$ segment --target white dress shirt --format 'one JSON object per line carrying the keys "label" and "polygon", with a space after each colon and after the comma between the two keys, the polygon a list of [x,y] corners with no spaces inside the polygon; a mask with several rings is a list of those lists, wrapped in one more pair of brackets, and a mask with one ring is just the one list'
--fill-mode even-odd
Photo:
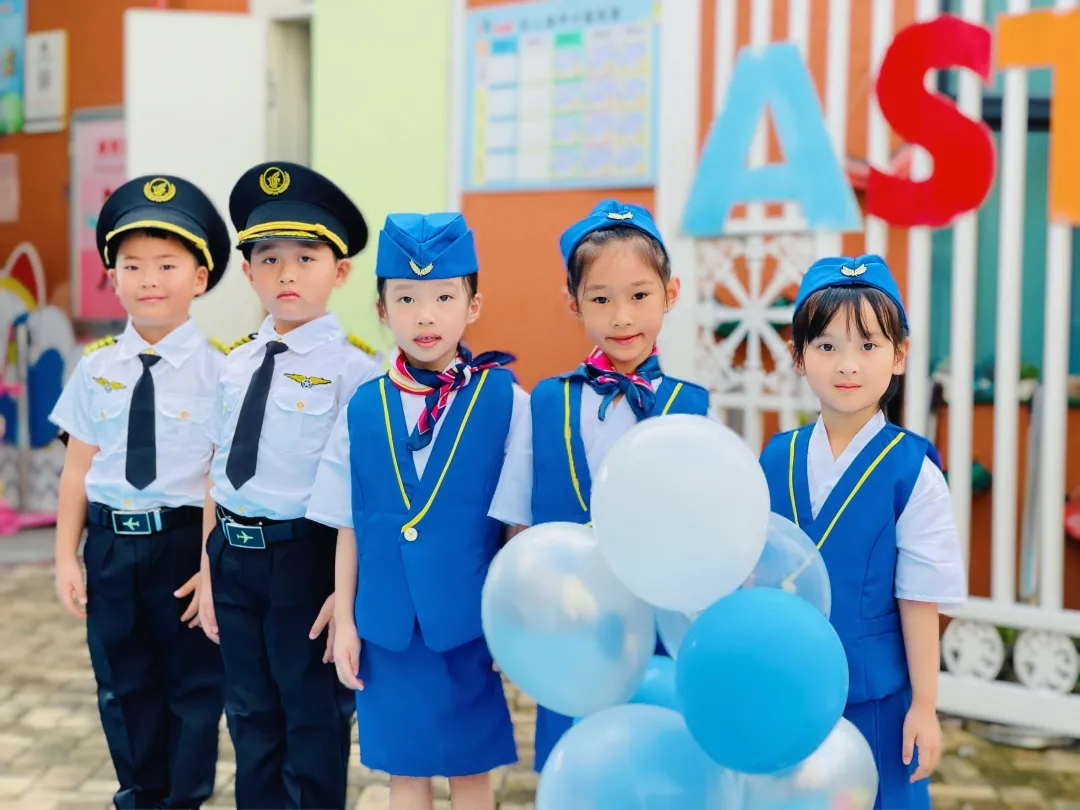
{"label": "white dress shirt", "polygon": [[[216,408],[216,451],[211,469],[213,501],[239,515],[280,520],[296,519],[305,516],[320,458],[339,413],[343,411],[358,386],[381,372],[373,357],[349,343],[334,314],[327,314],[281,336],[275,332],[272,319],[267,316],[255,338],[231,351],[222,365]],[[277,355],[260,438],[255,476],[236,490],[225,473],[242,403],[251,379],[264,360],[266,343],[281,339],[289,349]]]}
{"label": "white dress shirt", "polygon": [[[214,443],[214,401],[222,355],[212,348],[198,331],[194,321],[190,319],[152,346],[140,336],[130,321],[115,343],[93,351],[80,359],[51,414],[49,420],[76,439],[97,448],[85,480],[88,500],[119,510],[148,510],[161,507],[202,506]],[[138,490],[126,481],[127,433],[132,391],[144,371],[140,353],[157,353],[162,359],[149,369],[154,383],[156,478],[146,489]]]}
{"label": "white dress shirt", "polygon": [[[940,605],[954,607],[967,601],[966,574],[948,488],[942,472],[925,457],[910,498],[896,523],[897,561],[895,579],[895,597],[912,601],[935,602]],[[834,459],[825,427],[820,417],[812,430],[807,450],[807,472],[812,514],[815,519],[835,485],[858,455],[887,423],[880,410],[856,435],[838,458]]]}

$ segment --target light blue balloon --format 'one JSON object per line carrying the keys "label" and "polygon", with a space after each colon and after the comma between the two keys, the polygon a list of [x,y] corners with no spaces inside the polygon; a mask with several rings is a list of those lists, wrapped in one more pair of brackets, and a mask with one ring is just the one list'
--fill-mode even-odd
{"label": "light blue balloon", "polygon": [[691,626],[681,646],[676,675],[678,694],[688,726],[696,741],[718,763],[731,770],[751,774],[768,774],[791,768],[812,754],[830,734],[842,715],[848,692],[849,676],[845,651],[834,629],[820,611],[798,596],[769,588],[741,589],[706,609]]}
{"label": "light blue balloon", "polygon": [[681,711],[676,688],[676,669],[674,660],[666,656],[654,655],[648,665],[643,679],[637,691],[629,702],[633,704],[641,704],[659,706],[677,711]]}
{"label": "light blue balloon", "polygon": [[726,810],[736,809],[735,776],[711,761],[693,740],[682,717],[672,709],[656,706],[629,704],[610,708],[585,718],[571,728],[557,743],[541,773],[536,800],[537,810]]}
{"label": "light blue balloon", "polygon": [[520,689],[547,708],[570,717],[582,717],[629,700],[638,689],[656,644],[652,608],[633,594],[616,578],[604,561],[589,527],[567,523],[548,523],[532,527],[516,536],[497,554],[489,570],[482,593],[481,611],[483,627],[489,648],[500,669]]}

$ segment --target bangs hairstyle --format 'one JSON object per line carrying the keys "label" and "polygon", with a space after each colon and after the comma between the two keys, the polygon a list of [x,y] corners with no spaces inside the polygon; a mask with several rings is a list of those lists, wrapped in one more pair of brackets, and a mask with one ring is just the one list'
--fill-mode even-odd
{"label": "bangs hairstyle", "polygon": [[[464,288],[470,299],[474,298],[478,292],[478,271],[461,277]],[[385,305],[385,292],[388,279],[381,277],[377,277],[377,295],[379,304]]]}
{"label": "bangs hairstyle", "polygon": [[[899,352],[900,344],[908,338],[908,330],[904,325],[900,310],[891,298],[876,288],[860,285],[846,285],[824,288],[810,295],[794,316],[792,327],[793,356],[797,367],[803,364],[806,347],[823,334],[832,320],[840,313],[846,314],[848,330],[853,327],[864,340],[869,340],[872,327],[865,322],[862,303],[867,301],[873,312],[879,329],[892,346],[895,354]],[[901,375],[893,375],[889,387],[878,404],[883,410],[896,393],[900,384]]]}
{"label": "bangs hairstyle", "polygon": [[606,247],[617,242],[624,242],[633,246],[641,259],[647,263],[655,270],[664,286],[670,281],[671,271],[669,259],[663,247],[658,241],[636,228],[624,225],[620,225],[592,232],[579,243],[571,255],[568,265],[567,286],[571,295],[576,299],[585,275],[591,265]]}

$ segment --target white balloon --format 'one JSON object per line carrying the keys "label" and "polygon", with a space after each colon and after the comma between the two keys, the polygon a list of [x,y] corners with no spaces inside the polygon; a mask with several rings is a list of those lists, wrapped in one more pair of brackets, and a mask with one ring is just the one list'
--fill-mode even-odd
{"label": "white balloon", "polygon": [[793,769],[777,775],[745,775],[743,783],[743,810],[754,810],[784,806],[844,807],[853,810],[871,810],[875,803],[879,778],[872,750],[862,733],[847,718],[841,718],[834,729],[816,751]]}
{"label": "white balloon", "polygon": [[770,507],[769,487],[756,457],[738,434],[703,416],[673,415],[644,420],[617,440],[594,477],[591,506],[594,529],[603,554],[612,570],[632,592],[655,606],[685,613],[699,612],[739,587],[752,571],[764,547]]}

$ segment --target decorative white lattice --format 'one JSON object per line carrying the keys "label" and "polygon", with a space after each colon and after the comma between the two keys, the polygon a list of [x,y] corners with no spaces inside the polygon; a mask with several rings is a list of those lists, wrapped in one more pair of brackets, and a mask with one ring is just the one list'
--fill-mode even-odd
{"label": "decorative white lattice", "polygon": [[974,677],[984,681],[994,681],[1003,669],[1006,657],[1006,650],[1004,642],[997,628],[991,624],[959,619],[955,619],[949,623],[942,638],[941,645],[942,658],[947,670],[954,674]]}
{"label": "decorative white lattice", "polygon": [[[775,306],[785,289],[798,285],[804,272],[817,257],[814,234],[785,234],[772,236],[756,235],[697,241],[696,308],[698,319],[698,368],[712,391],[714,406],[722,410],[742,412],[742,434],[753,447],[762,442],[762,412],[779,412],[782,430],[797,426],[799,412],[816,412],[819,405],[802,378],[795,374],[786,340],[776,330],[791,323],[792,306]],[[717,287],[723,288],[735,304],[729,305],[717,300]],[[725,337],[717,338],[717,329],[726,325],[733,330]],[[745,357],[736,365],[736,354],[745,343]]]}

